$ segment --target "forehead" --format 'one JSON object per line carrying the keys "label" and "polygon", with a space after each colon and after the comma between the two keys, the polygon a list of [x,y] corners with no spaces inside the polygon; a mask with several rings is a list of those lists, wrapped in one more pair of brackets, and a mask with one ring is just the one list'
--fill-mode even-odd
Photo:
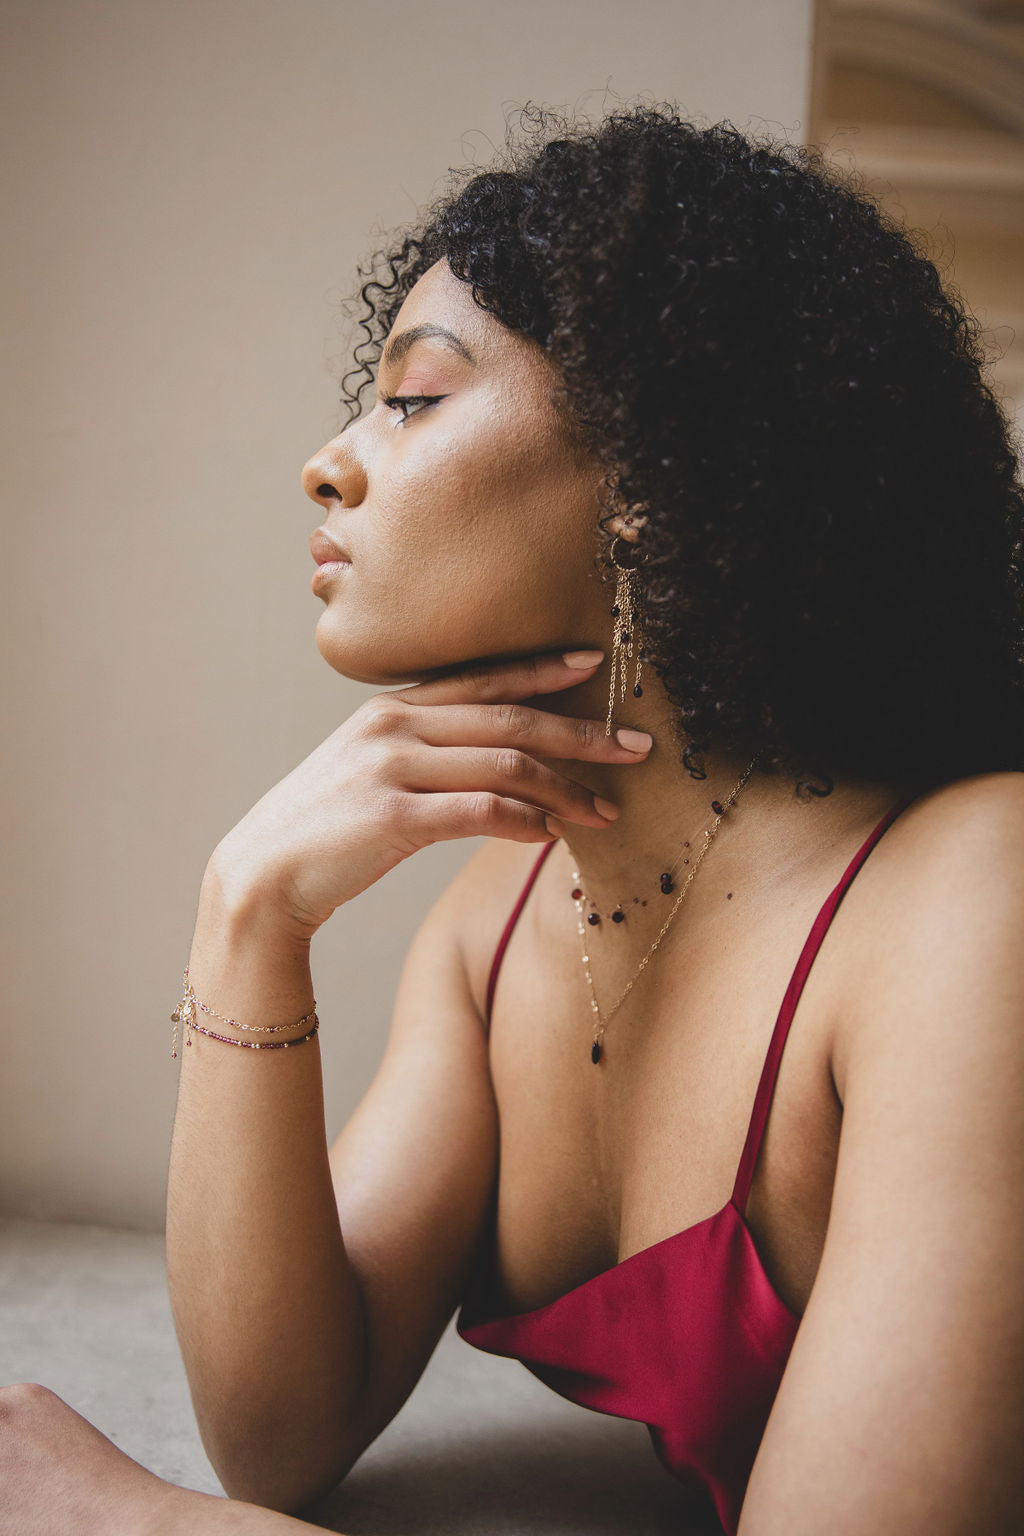
{"label": "forehead", "polygon": [[394,336],[424,322],[433,322],[445,326],[464,341],[479,363],[488,363],[523,349],[531,339],[511,331],[492,315],[475,303],[470,285],[454,276],[446,259],[440,259],[418,279],[401,305],[390,334]]}

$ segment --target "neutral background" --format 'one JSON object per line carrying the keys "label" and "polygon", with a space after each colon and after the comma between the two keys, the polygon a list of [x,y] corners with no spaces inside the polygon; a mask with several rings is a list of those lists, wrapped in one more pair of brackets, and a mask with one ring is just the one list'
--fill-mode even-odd
{"label": "neutral background", "polygon": [[[807,134],[812,22],[810,1],[521,0],[513,7],[449,0],[366,8],[343,0],[27,0],[3,5],[3,436],[4,811],[3,1022],[0,1034],[0,1210],[160,1231],[178,1065],[170,1059],[170,1012],[178,998],[204,865],[222,834],[373,691],[333,673],[317,652],[308,535],[321,519],[298,485],[302,463],[340,424],[337,381],[347,364],[341,302],[356,289],[355,264],[442,187],[448,167],[487,162],[504,140],[506,114],[529,101],[599,115],[633,97],[676,102],[688,114],[800,139]],[[383,1050],[399,968],[412,935],[435,896],[476,847],[476,839],[428,848],[334,916],[313,943],[330,1134],[339,1130],[370,1082]]]}

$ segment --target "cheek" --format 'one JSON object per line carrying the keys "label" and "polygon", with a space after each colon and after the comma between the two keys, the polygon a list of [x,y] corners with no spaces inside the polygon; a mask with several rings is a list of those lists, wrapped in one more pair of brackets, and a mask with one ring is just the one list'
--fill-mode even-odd
{"label": "cheek", "polygon": [[444,430],[424,420],[422,438],[409,437],[395,444],[374,485],[371,527],[359,543],[362,558],[353,574],[353,599],[404,628],[442,623],[448,631],[500,627],[503,612],[535,624],[583,595],[597,547],[596,510],[591,476],[583,476],[535,403],[510,401],[505,397],[451,413]]}

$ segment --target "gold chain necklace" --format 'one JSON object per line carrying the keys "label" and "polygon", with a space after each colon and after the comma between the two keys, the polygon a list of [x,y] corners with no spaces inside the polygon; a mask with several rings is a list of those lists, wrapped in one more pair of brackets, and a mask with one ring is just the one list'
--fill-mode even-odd
{"label": "gold chain necklace", "polygon": [[[748,779],[760,755],[759,751],[722,805],[717,799],[711,802],[716,817],[712,827],[704,830],[704,841],[682,886],[670,912],[658,935],[641,961],[635,973],[612,1008],[606,1014],[602,1014],[597,999],[592,976],[583,919],[583,903],[585,895],[578,883],[580,878],[578,870],[573,870],[574,888],[572,893],[578,916],[577,926],[581,941],[583,965],[591,995],[592,1014],[599,1020],[591,1049],[591,1059],[596,1065],[602,1057],[602,1040],[607,1022],[621,1005],[662,940],[689,888],[705,855],[719,828],[727,810],[734,802],[739,791]],[[671,881],[666,889],[662,875],[662,890],[671,889]]]}

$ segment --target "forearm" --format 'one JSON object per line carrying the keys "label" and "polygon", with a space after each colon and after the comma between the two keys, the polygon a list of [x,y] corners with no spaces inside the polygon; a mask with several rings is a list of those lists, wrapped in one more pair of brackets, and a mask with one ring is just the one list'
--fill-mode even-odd
{"label": "forearm", "polygon": [[[344,1475],[347,1445],[353,1443],[366,1368],[363,1310],[357,1280],[345,1254],[328,1159],[318,1036],[289,1050],[256,1051],[222,1043],[193,1031],[191,1046],[179,1045],[180,1079],[169,1166],[166,1237],[168,1282],[173,1315],[204,1446],[228,1494],[276,1509],[299,1508]],[[223,1015],[250,1025],[282,1024],[302,1018],[314,1005],[308,945],[286,939],[258,903],[227,903],[211,863],[204,878],[188,974],[197,997]],[[267,1035],[247,1035],[201,1013],[198,1022],[221,1033],[265,1042]]]}
{"label": "forearm", "polygon": [[153,1503],[150,1517],[145,1523],[144,1536],[288,1536],[325,1530],[326,1528],[247,1502],[223,1498],[166,1484],[158,1500]]}

